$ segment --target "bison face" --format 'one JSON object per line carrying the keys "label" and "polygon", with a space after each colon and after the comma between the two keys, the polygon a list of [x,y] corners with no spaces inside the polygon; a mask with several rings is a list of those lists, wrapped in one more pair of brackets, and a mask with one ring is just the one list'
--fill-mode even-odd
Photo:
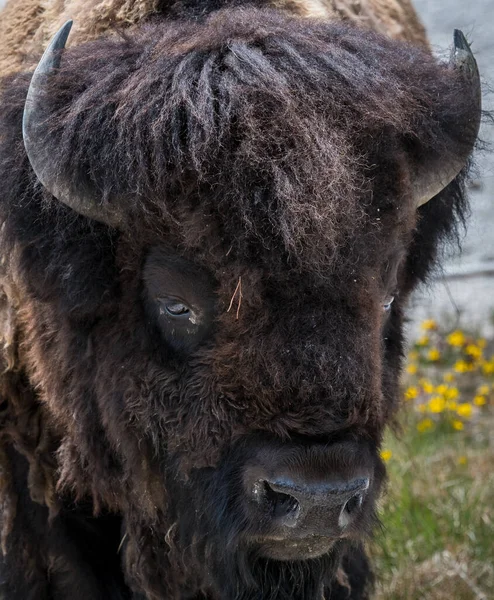
{"label": "bison face", "polygon": [[[289,18],[274,11],[222,10],[202,22],[149,25],[124,40],[107,38],[59,55],[68,28],[62,29],[32,78],[24,114],[24,143],[38,184],[23,155],[15,170],[23,175],[6,186],[17,191],[4,234],[16,241],[12,263],[18,285],[25,286],[21,349],[28,378],[49,413],[58,450],[57,485],[122,515],[126,579],[151,598],[185,598],[201,592],[226,600],[245,598],[317,598],[333,580],[342,555],[370,530],[385,471],[378,455],[383,429],[395,409],[401,356],[401,316],[407,295],[433,264],[439,239],[452,230],[464,204],[461,171],[475,143],[480,114],[478,76],[474,60],[462,35],[456,33],[452,64],[443,65],[416,49],[350,28]],[[18,119],[12,144],[19,147]]]}
{"label": "bison face", "polygon": [[226,265],[213,276],[207,269],[162,248],[152,248],[147,255],[143,268],[144,311],[148,320],[148,339],[154,339],[157,369],[177,371],[176,388],[164,387],[162,374],[153,392],[157,399],[167,398],[154,417],[146,412],[141,425],[148,427],[150,418],[158,431],[167,431],[162,443],[177,462],[170,485],[179,521],[193,517],[190,532],[215,532],[233,545],[256,550],[269,557],[288,560],[301,559],[326,553],[336,540],[365,534],[372,519],[373,502],[384,476],[377,454],[383,421],[395,390],[386,390],[390,398],[383,399],[381,375],[384,347],[383,336],[389,292],[374,284],[376,299],[356,286],[356,274],[348,290],[339,290],[329,281],[308,281],[298,273],[289,284],[277,282],[276,273],[254,273],[244,266],[236,284],[232,266]]}
{"label": "bison face", "polygon": [[[140,286],[122,283],[133,294],[121,303],[134,309],[136,325],[120,333],[118,345],[126,350],[109,369],[115,371],[125,364],[120,393],[131,399],[131,418],[141,437],[151,438],[155,456],[151,468],[164,483],[172,547],[187,565],[185,578],[199,577],[198,586],[219,590],[227,597],[234,593],[230,585],[263,586],[264,573],[273,560],[288,565],[316,558],[321,572],[318,583],[335,571],[331,566],[343,547],[368,535],[375,521],[374,506],[383,482],[384,469],[378,455],[383,426],[394,405],[396,393],[396,368],[388,374],[386,333],[392,319],[399,319],[399,301],[391,314],[390,296],[396,291],[401,255],[397,251],[378,268],[369,263],[356,267],[345,282],[272,264],[271,270],[238,262],[233,251],[206,263],[203,252],[181,252],[163,245],[145,249],[140,265]],[[114,337],[123,318],[116,320],[109,339]],[[140,328],[142,337],[136,345],[136,333]],[[101,348],[107,353],[107,342],[101,341]]]}

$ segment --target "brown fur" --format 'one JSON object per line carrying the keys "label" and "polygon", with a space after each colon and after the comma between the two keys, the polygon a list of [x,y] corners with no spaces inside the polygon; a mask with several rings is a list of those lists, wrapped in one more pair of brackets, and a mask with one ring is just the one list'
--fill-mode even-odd
{"label": "brown fur", "polygon": [[[61,25],[69,18],[75,21],[69,44],[73,45],[97,38],[115,27],[127,28],[149,19],[158,12],[166,14],[172,2],[163,0],[9,0],[0,15],[0,76],[31,66],[37,59],[48,42]],[[410,0],[272,0],[273,6],[300,16],[353,23],[358,26],[371,29],[395,39],[404,40],[427,48],[427,40],[424,28],[414,10]]]}

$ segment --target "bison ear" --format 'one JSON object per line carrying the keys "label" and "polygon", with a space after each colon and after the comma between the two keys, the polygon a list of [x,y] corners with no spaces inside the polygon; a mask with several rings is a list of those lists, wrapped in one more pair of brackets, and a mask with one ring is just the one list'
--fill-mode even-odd
{"label": "bison ear", "polygon": [[462,110],[460,116],[454,126],[456,130],[454,138],[459,141],[455,145],[454,152],[449,153],[447,158],[438,155],[421,163],[421,167],[415,171],[413,179],[413,197],[417,208],[426,203],[444,189],[460,172],[466,165],[475,145],[481,121],[481,89],[480,78],[477,64],[469,45],[463,33],[459,30],[454,30],[454,40],[448,69],[458,72],[464,81],[461,102],[465,107],[465,97],[467,101],[466,108]]}
{"label": "bison ear", "polygon": [[57,199],[77,212],[87,217],[117,228],[123,224],[123,216],[113,207],[100,203],[93,192],[76,188],[70,177],[58,168],[54,157],[56,153],[49,142],[50,136],[45,135],[49,112],[47,104],[47,85],[60,66],[63,51],[73,23],[70,19],[59,30],[50,42],[33,74],[28,91],[25,104],[22,127],[24,144],[29,161],[38,179],[47,190]]}

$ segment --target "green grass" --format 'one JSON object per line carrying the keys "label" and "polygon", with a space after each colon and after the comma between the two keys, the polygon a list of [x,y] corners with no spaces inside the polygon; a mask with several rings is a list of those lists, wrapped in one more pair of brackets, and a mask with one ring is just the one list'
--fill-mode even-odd
{"label": "green grass", "polygon": [[380,509],[383,528],[371,550],[378,572],[378,600],[494,600],[494,410],[488,406],[474,422],[469,422],[463,431],[453,431],[446,422],[439,422],[434,430],[421,433],[417,430],[418,416],[409,404],[403,416],[403,431],[399,440],[390,433],[384,446],[393,453],[388,461],[389,484]]}

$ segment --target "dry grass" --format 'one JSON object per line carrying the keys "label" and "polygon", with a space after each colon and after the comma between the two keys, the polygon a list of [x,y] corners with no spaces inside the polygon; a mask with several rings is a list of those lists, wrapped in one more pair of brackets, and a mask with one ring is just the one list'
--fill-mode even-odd
{"label": "dry grass", "polygon": [[412,431],[401,440],[390,440],[388,444],[393,453],[389,466],[390,476],[389,488],[382,507],[383,534],[374,548],[380,582],[377,597],[381,600],[475,600],[487,600],[494,597],[494,446],[492,438],[494,434],[494,416],[477,426],[475,434],[434,432],[420,434]]}
{"label": "dry grass", "polygon": [[[487,404],[479,409],[466,419],[462,431],[451,428],[451,417],[446,413],[429,415],[434,421],[433,428],[419,431],[425,414],[416,407],[422,401],[409,402],[403,416],[403,431],[400,440],[390,434],[386,443],[390,479],[387,493],[382,503],[381,516],[384,529],[371,549],[376,564],[379,583],[376,598],[380,600],[494,600],[494,406],[491,397]],[[492,373],[487,378],[479,367],[476,386],[488,383],[492,391]],[[418,363],[419,371],[413,374],[416,382],[426,368],[430,379],[430,365]],[[450,365],[438,365],[437,374],[439,378]],[[474,400],[462,394],[461,401],[467,403]]]}

